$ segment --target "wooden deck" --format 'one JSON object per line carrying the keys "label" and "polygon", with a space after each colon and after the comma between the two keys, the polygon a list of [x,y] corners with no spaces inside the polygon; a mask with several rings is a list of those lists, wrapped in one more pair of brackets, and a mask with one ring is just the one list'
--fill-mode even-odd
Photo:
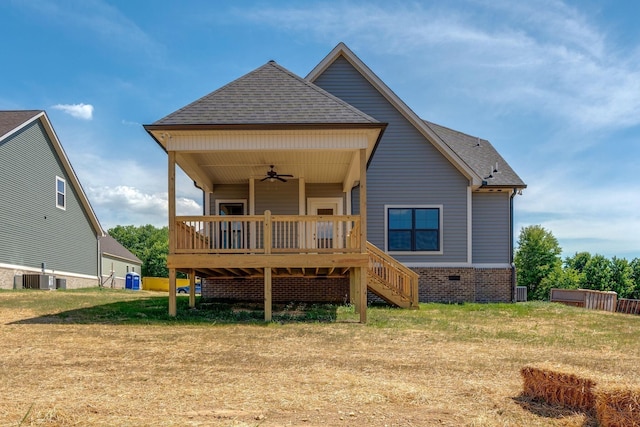
{"label": "wooden deck", "polygon": [[317,216],[271,215],[268,210],[264,215],[224,216],[190,216],[176,217],[173,241],[175,245],[167,260],[168,267],[183,271],[196,270],[198,275],[206,277],[263,277],[265,268],[270,268],[274,276],[334,277],[347,275],[351,267],[366,267],[368,258],[362,251],[358,238],[353,238],[352,232],[359,230],[360,216]]}
{"label": "wooden deck", "polygon": [[360,279],[361,270],[366,272],[367,289],[386,301],[403,308],[418,308],[418,275],[367,241],[364,252],[360,243],[360,217],[356,215],[322,216],[271,215],[268,210],[264,215],[240,216],[188,216],[176,217],[174,231],[175,248],[168,257],[168,267],[193,275],[215,278],[316,277],[350,277],[352,300],[359,298],[357,283]]}

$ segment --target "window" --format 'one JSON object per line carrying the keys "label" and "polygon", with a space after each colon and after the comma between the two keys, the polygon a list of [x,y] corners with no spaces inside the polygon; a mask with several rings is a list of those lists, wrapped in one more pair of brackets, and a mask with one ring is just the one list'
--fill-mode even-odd
{"label": "window", "polygon": [[441,207],[389,207],[387,211],[387,251],[418,252],[436,252],[440,251]]}
{"label": "window", "polygon": [[61,209],[66,209],[66,181],[62,178],[56,176],[56,206]]}

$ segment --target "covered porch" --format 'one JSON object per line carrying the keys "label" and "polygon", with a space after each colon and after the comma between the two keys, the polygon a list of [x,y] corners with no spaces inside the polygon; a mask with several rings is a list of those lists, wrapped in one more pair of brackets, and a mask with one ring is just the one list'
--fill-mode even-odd
{"label": "covered porch", "polygon": [[[366,166],[383,127],[378,125],[351,129],[317,129],[236,131],[231,135],[244,141],[231,147],[223,141],[231,137],[230,132],[213,129],[193,132],[169,129],[153,130],[168,152],[169,236],[169,254],[167,260],[170,281],[169,314],[176,316],[175,276],[178,271],[205,278],[262,278],[264,285],[265,320],[270,322],[272,314],[272,281],[274,277],[349,277],[350,297],[360,315],[360,322],[366,322],[367,281],[366,198]],[[202,216],[176,216],[175,166],[180,167],[204,193],[204,211]],[[351,198],[351,189],[359,187],[358,206],[354,208]],[[191,286],[190,307],[195,305],[195,286]],[[199,146],[193,143],[195,136],[203,141]],[[276,178],[268,173],[274,170],[280,175]]]}
{"label": "covered porch", "polygon": [[[282,67],[272,60],[260,67],[144,128],[168,155],[168,197],[170,298],[169,313],[176,316],[175,277],[178,271],[207,278],[261,278],[264,286],[265,321],[271,320],[272,277],[348,277],[350,298],[360,314],[360,322],[366,322],[367,282],[368,271],[380,271],[389,290],[378,290],[383,298],[394,298],[409,289],[416,295],[413,305],[417,307],[417,279],[388,260],[369,256],[367,238],[367,165],[378,143],[386,125]],[[203,192],[204,207],[202,216],[176,216],[176,166],[180,167]],[[196,304],[193,285],[189,305]],[[357,188],[358,200],[352,202],[352,191]]]}

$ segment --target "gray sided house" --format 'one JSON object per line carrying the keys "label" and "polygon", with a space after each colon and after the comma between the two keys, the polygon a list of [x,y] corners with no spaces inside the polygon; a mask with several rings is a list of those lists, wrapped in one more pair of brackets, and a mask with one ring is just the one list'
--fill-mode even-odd
{"label": "gray sided house", "polygon": [[[168,155],[169,223],[170,238],[168,264],[170,276],[179,270],[203,278],[202,296],[206,298],[243,299],[265,302],[265,318],[269,318],[271,301],[353,301],[366,322],[366,301],[378,298],[402,307],[417,308],[417,302],[514,301],[514,273],[512,265],[513,198],[526,185],[487,141],[421,119],[380,80],[357,56],[341,43],[303,79],[272,61],[144,128]],[[204,213],[197,217],[180,217],[175,214],[175,165],[180,166],[204,193]],[[169,313],[175,313],[175,304],[170,300]]]}
{"label": "gray sided house", "polygon": [[3,184],[0,194],[0,288],[13,288],[16,276],[44,273],[57,279],[65,279],[67,288],[97,286],[99,282],[99,254],[98,237],[102,235],[102,229],[45,112],[41,111],[0,111],[0,180]]}
{"label": "gray sided house", "polygon": [[[368,186],[368,237],[371,242],[419,274],[420,302],[493,302],[514,300],[515,277],[512,257],[513,239],[513,199],[526,185],[487,140],[465,134],[421,119],[342,42],[310,72],[306,79],[380,121],[388,124],[367,170]],[[352,192],[352,200],[358,200],[358,188]],[[420,231],[421,220],[426,228]]]}
{"label": "gray sided house", "polygon": [[132,272],[141,274],[142,261],[122,245],[115,239],[106,233],[105,235],[99,238],[101,258],[101,282],[103,286],[114,288],[124,288],[127,273]]}

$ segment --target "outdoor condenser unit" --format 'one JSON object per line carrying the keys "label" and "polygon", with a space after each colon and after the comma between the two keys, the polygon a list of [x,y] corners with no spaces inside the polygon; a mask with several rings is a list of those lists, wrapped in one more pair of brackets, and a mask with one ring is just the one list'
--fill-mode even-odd
{"label": "outdoor condenser unit", "polygon": [[23,277],[23,287],[27,289],[43,289],[47,290],[49,289],[53,289],[55,284],[55,280],[53,275],[39,274],[24,274]]}

